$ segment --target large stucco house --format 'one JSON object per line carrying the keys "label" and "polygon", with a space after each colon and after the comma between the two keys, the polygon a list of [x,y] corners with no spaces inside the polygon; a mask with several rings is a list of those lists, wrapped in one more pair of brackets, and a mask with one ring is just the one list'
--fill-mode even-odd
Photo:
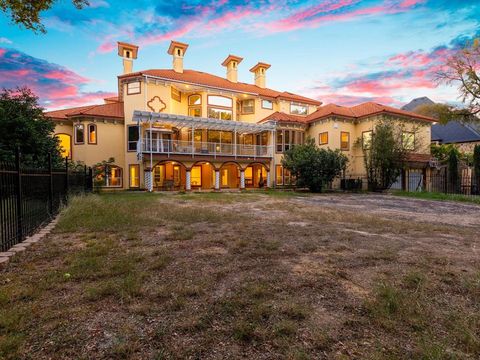
{"label": "large stucco house", "polygon": [[123,73],[118,76],[118,97],[106,98],[104,104],[53,111],[46,113],[56,124],[55,132],[60,139],[65,155],[76,161],[81,161],[90,166],[110,158],[116,159],[107,169],[103,181],[106,188],[162,190],[173,189],[208,189],[274,187],[289,185],[293,180],[288,172],[282,168],[281,161],[284,151],[310,137],[314,138],[318,146],[341,150],[350,158],[347,175],[360,176],[365,174],[361,146],[354,146],[358,139],[367,142],[376,123],[380,121],[392,121],[401,125],[404,130],[405,144],[411,148],[410,167],[425,172],[430,159],[429,148],[432,119],[420,115],[375,103],[365,103],[351,108],[330,104],[323,106],[320,101],[289,92],[273,90],[266,86],[270,64],[259,62],[250,69],[253,74],[253,83],[238,82],[237,70],[243,58],[229,54],[221,64],[226,70],[226,77],[221,77],[195,70],[184,69],[183,63],[189,45],[173,40],[167,50],[173,61],[172,69],[133,70],[133,63],[138,54],[138,46],[118,42],[118,55],[123,59]]}

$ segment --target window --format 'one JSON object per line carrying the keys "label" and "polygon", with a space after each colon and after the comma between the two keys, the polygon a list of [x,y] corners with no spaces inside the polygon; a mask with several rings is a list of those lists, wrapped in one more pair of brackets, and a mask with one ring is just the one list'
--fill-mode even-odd
{"label": "window", "polygon": [[269,100],[262,100],[261,104],[262,108],[266,109],[273,110],[273,102]]}
{"label": "window", "polygon": [[138,164],[133,164],[135,165],[129,165],[129,187],[132,188],[139,188],[140,186],[140,168]]}
{"label": "window", "polygon": [[76,124],[74,128],[75,140],[75,144],[83,144],[84,142],[84,125],[82,124]]}
{"label": "window", "polygon": [[294,178],[289,170],[285,169],[282,165],[276,165],[275,173],[276,175],[276,185],[291,185],[295,183]]}
{"label": "window", "polygon": [[328,144],[328,132],[323,132],[319,134],[319,145],[323,145]]}
{"label": "window", "polygon": [[71,158],[71,136],[67,134],[56,134],[57,137],[59,141],[59,145],[62,158]]}
{"label": "window", "polygon": [[208,117],[211,118],[225,120],[232,120],[232,112],[231,110],[227,110],[215,108],[208,108]]}
{"label": "window", "polygon": [[250,114],[254,113],[255,107],[255,100],[253,99],[247,99],[249,100],[245,100],[241,101],[241,110],[242,114]]}
{"label": "window", "polygon": [[402,132],[402,143],[405,150],[413,151],[415,148],[415,134],[412,132]]}
{"label": "window", "polygon": [[232,144],[233,140],[233,132],[214,130],[208,130],[207,137],[207,141],[209,142],[227,144]]}
{"label": "window", "polygon": [[227,97],[213,95],[209,95],[208,98],[208,104],[222,107],[232,108],[232,103],[233,105],[232,99]]}
{"label": "window", "polygon": [[87,128],[88,130],[88,143],[91,144],[97,144],[97,126],[94,124],[89,124]]}
{"label": "window", "polygon": [[202,185],[201,176],[202,174],[201,170],[201,166],[193,166],[191,170],[191,185],[194,186],[200,186]]}
{"label": "window", "polygon": [[371,148],[372,136],[373,132],[371,131],[364,131],[366,132],[362,132],[362,148],[366,150]]}
{"label": "window", "polygon": [[340,135],[340,146],[341,150],[349,150],[350,144],[350,136],[349,132],[341,132]]}
{"label": "window", "polygon": [[283,185],[283,167],[280,165],[276,165],[276,185]]}
{"label": "window", "polygon": [[141,92],[140,83],[139,81],[135,82],[132,82],[127,84],[127,95],[139,94]]}
{"label": "window", "polygon": [[177,89],[173,87],[171,87],[171,98],[177,101],[177,102],[181,102],[181,92]]}
{"label": "window", "polygon": [[[201,142],[202,140],[202,130],[200,129],[195,129],[194,132],[194,142]],[[190,131],[188,131],[188,141],[191,142],[192,140],[192,132]]]}
{"label": "window", "polygon": [[128,134],[127,147],[128,151],[136,151],[137,149],[137,143],[139,139],[139,129],[137,125],[131,125],[129,126],[128,127]]}
{"label": "window", "polygon": [[304,140],[304,135],[303,131],[289,130],[277,130],[276,143],[276,148],[277,154],[288,150],[295,145],[299,144],[303,144]]}
{"label": "window", "polygon": [[194,95],[190,95],[188,98],[188,105],[191,106],[200,105],[202,104],[202,100],[201,95],[195,94]]}
{"label": "window", "polygon": [[308,113],[308,106],[303,104],[297,103],[292,102],[290,106],[290,112],[291,114],[302,115],[307,115]]}
{"label": "window", "polygon": [[122,187],[122,169],[115,165],[106,164],[101,166],[94,169],[95,176],[94,181],[97,186],[108,187]]}
{"label": "window", "polygon": [[196,117],[201,117],[202,115],[202,107],[201,109],[202,100],[201,95],[195,94],[194,95],[190,95],[188,98],[188,103],[189,107],[188,112],[189,116]]}

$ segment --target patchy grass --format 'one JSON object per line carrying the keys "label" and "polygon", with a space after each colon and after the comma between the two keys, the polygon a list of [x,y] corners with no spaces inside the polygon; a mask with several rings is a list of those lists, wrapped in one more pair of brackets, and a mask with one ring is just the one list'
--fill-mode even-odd
{"label": "patchy grass", "polygon": [[[479,227],[440,223],[426,219],[400,218],[394,213],[345,206],[345,196],[327,195],[315,196],[290,192],[248,192],[244,193],[158,194],[128,193],[95,195],[76,198],[62,214],[59,224],[46,241],[17,256],[0,275],[0,359],[63,359],[67,358],[124,359],[221,358],[308,359],[320,358],[337,359],[475,359],[480,357],[480,270],[475,250]],[[361,205],[371,198],[367,195],[357,195]],[[416,212],[413,199],[409,211]]]}
{"label": "patchy grass", "polygon": [[450,194],[431,192],[417,192],[397,191],[393,191],[392,194],[398,196],[408,197],[415,198],[430,200],[445,201],[454,201],[472,203],[476,204],[480,204],[480,196],[471,196],[459,194]]}

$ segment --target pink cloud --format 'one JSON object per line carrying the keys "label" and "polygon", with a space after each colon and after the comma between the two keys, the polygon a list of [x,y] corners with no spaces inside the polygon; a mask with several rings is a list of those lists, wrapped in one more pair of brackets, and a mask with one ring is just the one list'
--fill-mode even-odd
{"label": "pink cloud", "polygon": [[82,76],[67,68],[46,61],[41,59],[35,58],[17,50],[0,48],[0,72],[1,86],[7,88],[14,88],[18,86],[26,86],[39,96],[41,104],[50,108],[55,107],[83,105],[93,102],[96,103],[102,102],[103,98],[116,95],[109,92],[96,92],[92,93],[83,91],[83,87],[93,82],[92,80]]}

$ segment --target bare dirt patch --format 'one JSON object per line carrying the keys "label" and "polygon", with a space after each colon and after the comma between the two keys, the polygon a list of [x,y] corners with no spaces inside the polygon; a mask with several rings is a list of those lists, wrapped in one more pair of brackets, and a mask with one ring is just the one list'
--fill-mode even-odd
{"label": "bare dirt patch", "polygon": [[86,197],[77,201],[64,213],[56,230],[41,247],[36,245],[16,258],[0,275],[0,358],[13,359],[214,359],[237,358],[274,359],[476,359],[480,357],[480,319],[479,206],[370,195],[278,196],[274,194],[222,194],[176,195],[123,194]]}

